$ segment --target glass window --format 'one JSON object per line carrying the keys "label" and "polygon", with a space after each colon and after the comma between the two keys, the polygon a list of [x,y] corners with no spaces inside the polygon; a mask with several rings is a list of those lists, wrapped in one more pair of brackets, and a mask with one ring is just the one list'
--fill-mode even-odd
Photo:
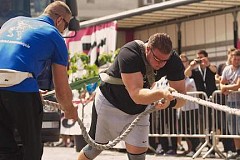
{"label": "glass window", "polygon": [[5,22],[11,18],[22,15],[23,16],[30,16],[30,0],[0,0],[0,4],[3,4],[1,5],[0,6],[0,26]]}
{"label": "glass window", "polygon": [[38,16],[42,14],[47,5],[51,3],[51,0],[31,0],[31,15],[34,17]]}

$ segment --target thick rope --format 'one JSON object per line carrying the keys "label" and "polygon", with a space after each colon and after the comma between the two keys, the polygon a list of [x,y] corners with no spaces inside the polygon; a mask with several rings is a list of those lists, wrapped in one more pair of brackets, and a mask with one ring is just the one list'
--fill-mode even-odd
{"label": "thick rope", "polygon": [[94,141],[88,134],[85,127],[80,119],[78,119],[78,125],[79,123],[81,130],[82,128],[82,132],[83,136],[87,143],[93,147],[97,148],[99,150],[104,150],[112,148],[118,143],[126,137],[136,125],[141,118],[146,115],[154,111],[155,111],[155,107],[153,106],[152,105],[150,109],[146,110],[138,115],[134,120],[122,134],[112,141],[105,145],[95,143]]}
{"label": "thick rope", "polygon": [[175,97],[187,100],[193,102],[200,104],[204,106],[212,108],[218,110],[223,111],[227,113],[236,115],[240,115],[240,110],[235,108],[231,108],[225,105],[222,105],[208,101],[204,100],[203,99],[194,97],[187,95],[176,92],[172,92],[172,95]]}
{"label": "thick rope", "polygon": [[[136,125],[142,117],[156,110],[154,106],[151,105],[150,108],[139,114],[123,133],[114,140],[105,145],[96,143],[89,135],[85,126],[84,125],[82,120],[78,118],[78,123],[82,131],[82,134],[86,142],[93,147],[99,150],[106,150],[112,148],[118,143],[126,137]],[[51,106],[53,108],[57,107],[55,108],[61,109],[61,107],[58,103],[47,100],[44,100],[44,106]]]}
{"label": "thick rope", "polygon": [[[87,132],[86,128],[81,120],[78,117],[78,124],[79,124],[82,131],[83,136],[86,142],[93,147],[99,150],[105,150],[109,149],[113,147],[127,136],[136,125],[141,118],[146,115],[157,110],[155,108],[153,105],[150,105],[148,109],[138,115],[134,120],[123,133],[114,140],[105,145],[96,143],[89,135]],[[240,110],[238,109],[231,108],[225,105],[222,105],[218,104],[208,101],[198,98],[183,94],[176,92],[172,92],[172,94],[174,97],[184,99],[193,102],[209,107],[226,112],[231,114],[240,115]],[[62,110],[61,106],[58,103],[46,100],[44,100],[44,105],[48,106],[52,106],[53,108],[57,108]]]}

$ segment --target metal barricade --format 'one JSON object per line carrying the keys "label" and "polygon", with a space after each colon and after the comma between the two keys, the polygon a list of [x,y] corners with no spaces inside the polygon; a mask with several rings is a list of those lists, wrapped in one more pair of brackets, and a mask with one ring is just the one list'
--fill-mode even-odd
{"label": "metal barricade", "polygon": [[[210,123],[209,118],[210,117],[209,112],[210,111],[208,107],[204,106],[198,104],[193,102],[187,101],[185,107],[179,108],[181,109],[176,109],[168,108],[163,110],[159,110],[150,114],[150,130],[149,137],[151,138],[155,138],[155,143],[160,143],[161,139],[161,137],[184,137],[201,138],[205,141],[204,142],[200,148],[196,153],[193,158],[197,157],[201,152],[202,148],[209,144],[209,140],[210,134],[209,127],[210,127],[212,123]],[[194,97],[203,99],[204,100],[208,100],[207,96],[205,92],[201,92],[198,91],[194,92],[188,92],[187,94]],[[157,139],[160,137],[160,140]]]}
{"label": "metal barricade", "polygon": [[[239,138],[240,138],[240,115],[235,115],[238,113],[236,112],[228,112],[220,108],[218,109],[212,109],[214,113],[213,115],[215,121],[213,121],[212,133],[213,139],[212,137],[213,142],[212,149],[218,151],[217,145],[216,143],[216,139]],[[229,107],[229,111],[233,108],[240,109],[240,91],[233,91],[230,93],[226,95],[222,94],[220,90],[216,91],[212,94],[212,102],[222,105],[225,105]]]}

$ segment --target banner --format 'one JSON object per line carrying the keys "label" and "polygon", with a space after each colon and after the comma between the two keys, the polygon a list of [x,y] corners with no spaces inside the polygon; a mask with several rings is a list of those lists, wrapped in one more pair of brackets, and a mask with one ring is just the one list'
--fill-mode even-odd
{"label": "banner", "polygon": [[[115,51],[116,49],[116,38],[117,34],[116,27],[116,21],[112,21],[114,22],[110,22],[93,26],[81,29],[77,32],[75,37],[66,39],[66,43],[70,53],[70,55],[76,53],[85,53],[89,55],[90,57],[90,65],[94,64],[98,56],[99,55],[103,53],[110,53]],[[68,36],[74,35],[74,32],[69,32]]]}

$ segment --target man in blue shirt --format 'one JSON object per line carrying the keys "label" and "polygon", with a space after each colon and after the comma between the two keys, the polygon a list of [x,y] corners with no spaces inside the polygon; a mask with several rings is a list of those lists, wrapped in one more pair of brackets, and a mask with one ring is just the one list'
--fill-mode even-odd
{"label": "man in blue shirt", "polygon": [[[30,160],[40,160],[42,155],[43,147],[41,141],[41,133],[43,109],[39,88],[36,80],[38,76],[44,68],[46,62],[50,60],[52,63],[52,68],[53,80],[57,99],[65,113],[65,118],[77,120],[77,108],[74,107],[72,103],[72,93],[68,83],[67,69],[68,59],[68,52],[64,41],[61,34],[67,27],[71,17],[71,12],[67,5],[60,1],[55,1],[46,7],[43,14],[38,18],[20,17],[12,18],[3,25],[0,31],[0,116],[0,160],[15,160],[19,159]],[[23,145],[23,156],[21,153],[14,138],[14,128],[18,129]]]}

